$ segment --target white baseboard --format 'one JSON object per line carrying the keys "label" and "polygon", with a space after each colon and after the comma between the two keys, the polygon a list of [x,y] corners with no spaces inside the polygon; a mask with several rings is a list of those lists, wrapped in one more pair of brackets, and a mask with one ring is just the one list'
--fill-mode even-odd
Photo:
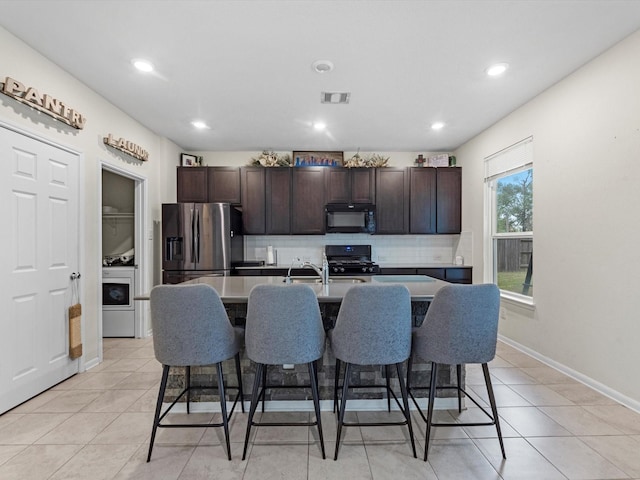
{"label": "white baseboard", "polygon": [[547,357],[537,352],[506,337],[499,335],[498,338],[506,344],[530,356],[587,386],[640,414],[640,402],[621,393],[589,377]]}
{"label": "white baseboard", "polygon": [[85,360],[84,366],[85,370],[88,370],[95,367],[101,363],[98,357],[96,357],[90,360],[86,361]]}

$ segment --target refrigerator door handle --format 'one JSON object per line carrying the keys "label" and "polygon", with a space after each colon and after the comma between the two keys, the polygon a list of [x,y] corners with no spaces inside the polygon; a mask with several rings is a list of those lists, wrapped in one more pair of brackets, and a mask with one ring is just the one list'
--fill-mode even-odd
{"label": "refrigerator door handle", "polygon": [[200,214],[199,216],[200,210],[196,209],[196,218],[195,225],[196,223],[195,244],[195,262],[198,263],[200,262],[200,254],[199,250],[200,242]]}
{"label": "refrigerator door handle", "polygon": [[195,263],[195,218],[194,211],[195,210],[191,209],[191,254],[190,259],[191,263]]}

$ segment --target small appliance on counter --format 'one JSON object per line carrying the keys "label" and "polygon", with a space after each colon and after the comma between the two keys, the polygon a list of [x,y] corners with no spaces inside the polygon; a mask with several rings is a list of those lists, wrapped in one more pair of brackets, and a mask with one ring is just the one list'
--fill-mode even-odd
{"label": "small appliance on counter", "polygon": [[371,260],[371,245],[325,245],[325,253],[329,266],[330,275],[352,275],[375,274],[380,273],[380,267]]}

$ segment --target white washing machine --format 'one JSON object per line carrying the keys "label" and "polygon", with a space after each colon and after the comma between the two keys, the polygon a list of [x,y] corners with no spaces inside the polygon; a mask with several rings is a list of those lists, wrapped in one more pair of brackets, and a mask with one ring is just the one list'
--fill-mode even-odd
{"label": "white washing machine", "polygon": [[102,337],[135,337],[135,311],[134,292],[136,266],[105,266],[102,270],[102,320],[103,324]]}

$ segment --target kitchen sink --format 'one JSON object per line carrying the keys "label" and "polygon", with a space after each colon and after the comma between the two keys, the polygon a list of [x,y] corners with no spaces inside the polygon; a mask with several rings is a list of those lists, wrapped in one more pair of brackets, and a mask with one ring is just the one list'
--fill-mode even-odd
{"label": "kitchen sink", "polygon": [[[337,277],[329,279],[329,283],[349,283],[353,284],[364,283],[367,281],[365,279],[354,277]],[[322,284],[322,279],[315,277],[309,277],[303,276],[301,277],[291,277],[291,283]],[[287,281],[286,276],[283,280],[283,283]]]}

